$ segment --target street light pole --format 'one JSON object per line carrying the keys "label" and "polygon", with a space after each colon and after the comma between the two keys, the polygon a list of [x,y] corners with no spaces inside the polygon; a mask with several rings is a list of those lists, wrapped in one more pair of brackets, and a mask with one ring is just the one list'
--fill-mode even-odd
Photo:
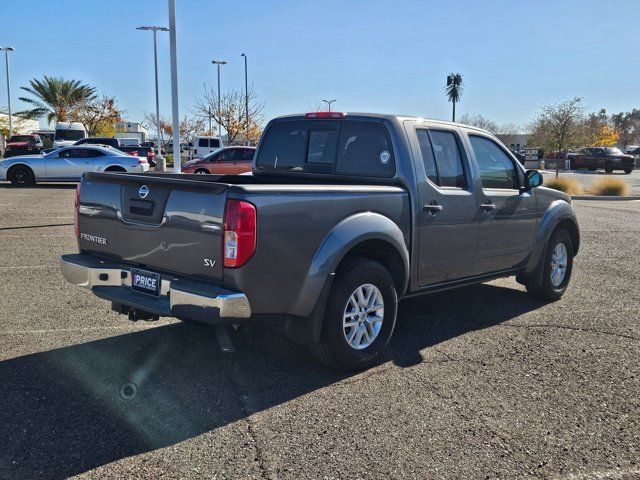
{"label": "street light pole", "polygon": [[174,168],[174,173],[181,173],[180,135],[180,125],[178,99],[177,54],[176,35],[175,0],[168,0],[169,19],[170,49],[171,71],[172,109],[173,154]]}
{"label": "street light pole", "polygon": [[218,135],[221,139],[221,125],[220,121],[221,117],[221,103],[220,70],[220,65],[225,65],[229,62],[223,60],[223,61],[212,60],[212,64],[215,64],[217,67],[217,87],[218,93],[217,91],[218,97]]}
{"label": "street light pole", "polygon": [[154,54],[155,87],[156,116],[157,138],[157,150],[158,154],[157,159],[160,171],[166,171],[166,162],[161,152],[162,143],[161,138],[161,125],[159,109],[159,98],[158,75],[157,46],[157,31],[169,31],[169,29],[165,27],[153,26],[142,26],[136,28],[139,30],[150,30],[153,32]]}
{"label": "street light pole", "polygon": [[327,100],[323,99],[322,101],[326,103],[328,106],[328,111],[331,112],[331,106],[336,100],[337,99]]}
{"label": "street light pole", "polygon": [[244,57],[245,77],[245,117],[246,123],[245,144],[250,146],[249,139],[249,110],[248,87],[248,76],[247,61],[247,57],[245,53],[242,53],[241,56]]}
{"label": "street light pole", "polygon": [[12,52],[16,50],[12,47],[0,47],[0,51],[4,51],[5,53],[6,76],[7,86],[7,99],[8,107],[9,129],[9,138],[11,137],[13,132],[12,129],[12,120],[11,103],[10,80],[10,72],[8,54],[10,51]]}

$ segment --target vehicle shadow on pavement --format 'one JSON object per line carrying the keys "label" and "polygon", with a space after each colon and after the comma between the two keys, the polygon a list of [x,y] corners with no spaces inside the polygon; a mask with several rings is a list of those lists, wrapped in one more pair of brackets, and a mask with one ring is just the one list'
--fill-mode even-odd
{"label": "vehicle shadow on pavement", "polygon": [[0,182],[0,189],[13,189],[17,191],[27,191],[31,189],[77,189],[77,183],[36,183],[38,184],[23,187],[15,186],[8,182]]}
{"label": "vehicle shadow on pavement", "polygon": [[[181,442],[340,381],[352,375],[333,372],[313,362],[303,349],[274,332],[274,324],[260,324],[232,336],[236,352],[223,354],[213,328],[201,325],[174,323],[132,333],[20,357],[0,362],[0,384],[2,388],[0,415],[0,478],[65,478],[116,460]],[[479,285],[460,290],[406,300],[401,305],[397,329],[383,363],[391,361],[403,368],[422,361],[421,350],[468,332],[493,326],[541,306],[522,291],[488,285]]]}

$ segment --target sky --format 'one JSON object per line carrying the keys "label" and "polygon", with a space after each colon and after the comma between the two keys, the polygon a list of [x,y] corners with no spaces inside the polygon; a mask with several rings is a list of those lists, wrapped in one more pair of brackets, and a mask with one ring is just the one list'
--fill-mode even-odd
{"label": "sky", "polygon": [[[451,119],[451,106],[443,92],[448,72],[462,72],[466,86],[456,114],[480,114],[499,123],[528,124],[541,106],[581,95],[589,109],[618,112],[640,107],[640,72],[639,49],[640,1],[485,0],[481,1],[375,0],[176,0],[178,76],[180,116],[187,115],[205,86],[216,88],[216,73],[212,58],[230,62],[221,69],[222,91],[230,89],[244,90],[244,52],[248,57],[249,82],[264,105],[264,118],[310,110],[323,99],[337,99],[333,110],[421,115],[430,118]],[[129,121],[141,121],[145,112],[155,112],[152,33],[135,30],[140,25],[168,25],[167,0],[1,0],[0,46],[11,46],[11,81],[14,112],[26,106],[17,100],[29,79],[46,75],[82,80],[117,98]],[[169,34],[159,32],[159,63],[161,115],[171,117]],[[0,108],[7,107],[4,60],[0,64]]]}

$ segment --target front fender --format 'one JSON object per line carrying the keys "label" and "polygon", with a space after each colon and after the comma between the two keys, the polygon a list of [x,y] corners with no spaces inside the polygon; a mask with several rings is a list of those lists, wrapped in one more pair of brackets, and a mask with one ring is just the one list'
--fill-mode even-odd
{"label": "front fender", "polygon": [[298,296],[292,307],[291,314],[304,317],[309,315],[315,306],[326,281],[329,276],[335,272],[340,262],[354,247],[368,240],[378,240],[387,242],[395,249],[402,259],[405,275],[402,289],[398,292],[401,296],[408,284],[409,272],[409,255],[402,232],[396,223],[381,214],[370,212],[363,212],[347,217],[333,227],[321,243],[313,259]]}
{"label": "front fender", "polygon": [[[530,257],[525,270],[526,275],[534,272],[539,264],[540,258],[544,255],[546,246],[549,239],[554,230],[561,222],[566,221],[573,223],[577,232],[578,224],[576,214],[571,204],[564,200],[559,199],[552,202],[547,209],[539,223]],[[576,244],[576,253],[578,247]]]}

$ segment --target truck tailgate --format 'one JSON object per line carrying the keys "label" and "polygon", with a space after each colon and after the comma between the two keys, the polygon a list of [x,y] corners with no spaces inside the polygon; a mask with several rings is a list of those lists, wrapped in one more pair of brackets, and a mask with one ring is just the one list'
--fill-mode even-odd
{"label": "truck tailgate", "polygon": [[229,184],[215,182],[213,178],[200,181],[166,174],[145,175],[101,173],[86,174],[81,184],[79,211],[79,247],[81,252],[94,254],[149,269],[214,281],[222,281],[222,223]]}

